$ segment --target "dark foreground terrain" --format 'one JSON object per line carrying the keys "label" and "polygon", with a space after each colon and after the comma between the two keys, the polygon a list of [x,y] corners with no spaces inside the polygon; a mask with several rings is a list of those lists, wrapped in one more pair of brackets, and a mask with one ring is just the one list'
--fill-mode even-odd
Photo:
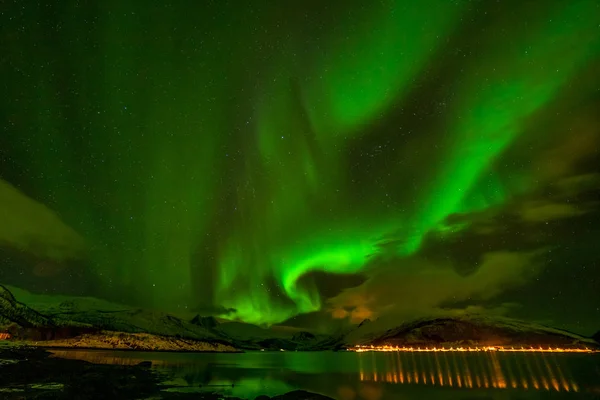
{"label": "dark foreground terrain", "polygon": [[[152,370],[149,361],[132,366],[110,365],[101,365],[79,360],[70,360],[50,357],[50,353],[38,348],[0,348],[0,398],[8,400],[13,399],[53,399],[78,400],[109,399],[113,400],[128,399],[167,399],[242,400],[234,397],[227,397],[213,393],[176,393],[164,392],[171,386],[161,384],[163,377]],[[333,400],[328,397],[303,391],[294,391],[283,395],[273,397],[259,396],[259,400]]]}

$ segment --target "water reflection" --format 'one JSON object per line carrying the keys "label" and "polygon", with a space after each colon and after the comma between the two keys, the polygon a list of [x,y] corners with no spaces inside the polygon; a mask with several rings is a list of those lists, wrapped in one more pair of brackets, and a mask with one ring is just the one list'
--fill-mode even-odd
{"label": "water reflection", "polygon": [[148,353],[138,352],[53,350],[55,356],[101,363],[132,365],[145,361],[151,361],[155,369],[168,377],[167,384],[177,386],[171,390],[196,392],[207,390],[244,398],[253,399],[261,394],[273,396],[297,389],[309,390],[342,400],[370,400],[439,398],[443,399],[481,397],[503,399],[517,397],[523,399],[549,395],[576,397],[600,394],[600,357],[596,354],[520,353],[479,352],[475,353],[445,352],[413,353],[394,352],[388,353],[363,352],[315,353],[289,352],[228,354],[218,353]]}
{"label": "water reflection", "polygon": [[[422,353],[416,357],[414,353],[397,352],[388,358],[392,361],[384,365],[377,365],[376,358],[380,356],[375,353],[363,353],[359,355],[359,379],[364,382],[382,382],[398,384],[406,384],[444,386],[462,388],[511,389],[531,389],[550,391],[579,392],[579,385],[569,372],[564,370],[556,355],[551,353],[531,353],[519,355],[493,352],[469,354],[459,353]],[[371,358],[368,362],[364,358]]]}

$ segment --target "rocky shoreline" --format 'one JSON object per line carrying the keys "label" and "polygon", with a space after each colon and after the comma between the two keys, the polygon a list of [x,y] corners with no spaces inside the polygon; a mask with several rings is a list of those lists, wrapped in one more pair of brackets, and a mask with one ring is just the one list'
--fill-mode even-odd
{"label": "rocky shoreline", "polygon": [[[228,397],[221,394],[204,392],[190,393],[167,392],[172,386],[161,384],[165,378],[153,370],[149,361],[133,365],[93,364],[86,361],[51,357],[49,352],[37,347],[19,347],[3,345],[0,349],[0,398],[7,400],[33,399],[38,400],[70,400],[74,399],[87,400],[171,399],[226,400],[245,400],[235,397]],[[303,391],[294,391],[281,395],[272,397],[260,396],[260,400],[334,400],[329,397]]]}

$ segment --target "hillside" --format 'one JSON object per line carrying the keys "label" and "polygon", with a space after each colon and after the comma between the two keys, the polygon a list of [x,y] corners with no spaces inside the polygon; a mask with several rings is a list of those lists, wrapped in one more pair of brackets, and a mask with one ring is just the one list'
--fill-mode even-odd
{"label": "hillside", "polygon": [[[238,349],[253,350],[299,350],[330,349],[328,336],[320,336],[295,328],[274,326],[267,328],[240,322],[220,322],[213,317],[204,317],[197,315],[188,319],[166,313],[135,308],[90,297],[80,297],[34,294],[18,288],[2,287],[0,305],[0,329],[10,326],[12,337],[38,341],[38,345],[57,347],[116,348],[197,351],[234,351]],[[60,333],[46,334],[48,330],[56,331],[58,326],[71,329]],[[198,343],[181,344],[180,340],[192,340]],[[139,336],[149,334],[154,336],[153,340]],[[73,331],[73,326],[81,329]]]}
{"label": "hillside", "polygon": [[266,328],[241,322],[220,321],[213,317],[192,316],[187,318],[160,312],[135,308],[88,297],[75,297],[33,294],[20,289],[0,286],[0,329],[8,330],[12,337],[32,341],[45,346],[193,351],[279,350],[296,351],[341,350],[357,345],[440,346],[510,346],[597,347],[598,343],[593,339],[543,325],[505,318],[492,318],[479,315],[426,318],[396,324],[389,320],[365,321],[357,326],[335,336],[318,335],[296,328],[277,326]]}
{"label": "hillside", "polygon": [[[92,298],[37,295],[15,288],[10,289],[0,285],[0,330],[8,332],[12,338],[40,346],[49,347],[103,348],[124,349],[178,351],[238,351],[229,341],[203,327],[168,314],[132,308]],[[27,304],[16,299],[25,299]]]}
{"label": "hillside", "polygon": [[458,317],[442,317],[426,319],[421,319],[405,323],[393,328],[378,331],[371,329],[368,324],[349,333],[345,338],[346,344],[351,345],[366,345],[419,346],[423,347],[434,346],[498,346],[589,347],[599,347],[598,342],[591,338],[587,338],[570,332],[546,326],[507,318],[496,317],[492,318],[477,315]]}

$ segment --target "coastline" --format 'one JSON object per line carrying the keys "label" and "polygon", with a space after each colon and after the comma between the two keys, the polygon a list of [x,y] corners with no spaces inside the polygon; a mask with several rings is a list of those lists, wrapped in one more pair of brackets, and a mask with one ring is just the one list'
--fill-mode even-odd
{"label": "coastline", "polygon": [[[7,345],[0,345],[0,397],[4,400],[19,400],[26,398],[61,400],[79,399],[84,400],[109,399],[116,400],[143,399],[162,399],[185,400],[189,399],[218,400],[245,400],[240,398],[215,392],[203,392],[185,393],[169,390],[178,386],[165,383],[163,376],[151,368],[152,363],[144,362],[128,365],[102,364],[93,363],[83,360],[52,357],[52,353],[46,348],[25,346],[14,342]],[[334,400],[328,396],[297,390],[272,397],[260,396],[263,400]]]}
{"label": "coastline", "polygon": [[45,340],[20,340],[19,343],[30,346],[48,349],[70,349],[93,350],[140,351],[165,352],[216,352],[237,353],[244,352],[228,344],[214,341],[204,341],[192,339],[162,336],[146,333],[132,333],[108,331],[102,331],[98,333],[86,334],[70,338]]}

